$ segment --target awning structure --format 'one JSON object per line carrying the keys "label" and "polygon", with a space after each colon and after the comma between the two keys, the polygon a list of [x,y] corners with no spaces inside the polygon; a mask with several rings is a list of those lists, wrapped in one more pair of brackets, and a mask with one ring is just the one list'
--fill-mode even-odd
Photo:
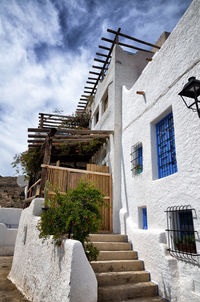
{"label": "awning structure", "polygon": [[[33,134],[28,134],[28,144],[29,148],[40,146],[44,144],[46,138],[50,135],[52,142],[53,145],[57,145],[67,143],[72,143],[87,142],[96,139],[104,138],[108,138],[110,134],[111,134],[115,133],[113,131],[83,130],[68,130],[52,128],[28,128],[28,132]],[[55,134],[52,133],[52,129],[55,129]]]}
{"label": "awning structure", "polygon": [[51,138],[52,146],[67,144],[74,144],[83,142],[87,142],[91,141],[95,139],[105,139],[109,137],[109,135],[114,133],[113,131],[99,130],[91,130],[87,128],[81,129],[77,128],[75,124],[73,127],[73,122],[71,124],[72,128],[65,128],[64,123],[69,120],[73,120],[74,116],[58,115],[55,114],[39,113],[39,128],[28,128],[28,147],[31,148],[41,146],[44,144],[48,137]]}
{"label": "awning structure", "polygon": [[[92,66],[93,69],[89,71],[89,75],[88,79],[84,88],[84,94],[80,98],[76,111],[77,112],[84,112],[88,104],[92,100],[92,96],[94,96],[96,92],[97,87],[99,80],[103,79],[109,67],[110,62],[112,57],[111,55],[115,44],[136,51],[142,51],[150,54],[155,53],[152,50],[152,48],[160,50],[160,47],[151,43],[144,41],[128,35],[121,33],[121,27],[116,31],[111,29],[107,29],[107,32],[113,34],[114,36],[111,40],[102,36],[101,40],[109,43],[105,45],[99,45],[100,52],[96,53],[97,57],[93,59],[95,63]],[[131,42],[134,41],[136,45],[133,45],[129,43],[123,43],[127,41],[127,40]],[[142,48],[137,44],[143,44],[148,48]],[[122,41],[118,40],[122,37]],[[147,59],[148,61],[148,56]]]}

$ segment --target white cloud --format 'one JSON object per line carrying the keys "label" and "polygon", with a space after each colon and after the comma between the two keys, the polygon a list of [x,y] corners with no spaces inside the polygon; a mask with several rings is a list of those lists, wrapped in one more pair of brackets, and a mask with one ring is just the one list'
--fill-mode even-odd
{"label": "white cloud", "polygon": [[[174,11],[178,12],[181,0],[176,3],[172,1],[165,8],[152,6],[146,12],[136,9],[134,1],[126,4],[121,1],[114,1],[115,10],[111,12],[112,2],[105,2],[93,1],[93,6],[88,4],[89,0],[73,1],[58,0],[56,8],[55,1],[46,0],[42,1],[30,0],[0,0],[0,7],[0,135],[0,175],[10,175],[14,173],[10,166],[14,154],[25,151],[27,147],[27,127],[38,127],[38,112],[51,112],[56,108],[63,109],[65,114],[70,114],[75,111],[78,99],[83,92],[84,85],[88,75],[88,70],[92,64],[91,53],[94,54],[100,39],[99,34],[107,35],[106,30],[108,26],[115,29],[122,25],[128,30],[127,34],[133,34],[132,30],[134,26],[134,33],[141,39],[149,37],[149,33],[157,38],[172,16]],[[76,49],[66,49],[66,44],[73,45]],[[61,9],[65,9],[65,14],[60,18]],[[61,18],[65,18],[65,28],[61,23]],[[64,41],[67,33],[69,39]],[[82,45],[74,42],[81,41]],[[128,11],[126,5],[130,5]],[[92,7],[92,11],[86,11]]]}

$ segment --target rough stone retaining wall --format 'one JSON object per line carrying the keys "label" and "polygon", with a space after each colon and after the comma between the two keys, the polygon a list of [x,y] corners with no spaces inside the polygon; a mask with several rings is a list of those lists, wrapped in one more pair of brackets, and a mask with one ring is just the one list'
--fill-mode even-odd
{"label": "rough stone retaining wall", "polygon": [[23,191],[24,193],[24,188],[19,187],[17,184],[17,177],[1,177],[0,175],[0,206],[9,208],[10,207],[19,208],[23,208],[23,201],[22,201],[24,198]]}

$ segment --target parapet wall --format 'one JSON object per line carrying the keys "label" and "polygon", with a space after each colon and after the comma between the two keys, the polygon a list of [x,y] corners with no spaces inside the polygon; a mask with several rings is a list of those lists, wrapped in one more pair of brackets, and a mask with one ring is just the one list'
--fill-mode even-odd
{"label": "parapet wall", "polygon": [[42,211],[41,209],[44,201],[41,197],[33,200],[30,206],[22,212],[16,243],[12,267],[9,278],[28,299],[34,302],[47,302],[51,301],[58,302],[97,302],[97,283],[95,275],[85,255],[82,245],[79,241],[71,240],[65,240],[61,247],[55,246],[50,240],[43,242],[39,237],[39,233],[37,226]]}

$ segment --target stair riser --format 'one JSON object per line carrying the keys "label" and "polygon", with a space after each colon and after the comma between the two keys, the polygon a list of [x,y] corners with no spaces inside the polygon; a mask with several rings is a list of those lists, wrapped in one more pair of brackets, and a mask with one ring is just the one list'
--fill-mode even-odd
{"label": "stair riser", "polygon": [[106,287],[102,288],[99,288],[98,295],[98,302],[103,302],[110,301],[108,302],[115,301],[122,301],[136,298],[141,297],[149,297],[156,296],[157,292],[157,290],[156,286],[154,287],[148,287],[144,286],[143,288],[139,287],[140,288],[134,288],[134,289],[130,287],[125,290],[121,290],[119,286],[118,288],[116,285],[116,289],[112,291],[112,294]]}
{"label": "stair riser", "polygon": [[93,269],[95,273],[104,272],[112,272],[129,271],[136,271],[143,270],[144,266],[143,267],[143,262],[138,260],[133,261],[135,262],[120,262],[98,263],[99,262],[95,263],[96,262],[91,263]]}
{"label": "stair riser", "polygon": [[131,248],[131,243],[124,243],[108,242],[93,242],[93,245],[100,251],[117,251],[130,250]]}
{"label": "stair riser", "polygon": [[114,285],[126,284],[131,283],[144,282],[148,282],[150,279],[150,277],[148,273],[146,272],[141,273],[143,274],[139,274],[131,272],[126,272],[125,274],[121,275],[115,275],[117,274],[109,275],[96,275],[98,283],[99,286]]}
{"label": "stair riser", "polygon": [[133,251],[104,251],[100,251],[98,256],[98,260],[100,261],[107,260],[132,260],[137,259],[137,253]]}
{"label": "stair riser", "polygon": [[94,234],[92,234],[89,236],[91,241],[94,242],[128,242],[127,235],[120,235],[114,234],[116,235],[112,235],[108,234],[110,235]]}

